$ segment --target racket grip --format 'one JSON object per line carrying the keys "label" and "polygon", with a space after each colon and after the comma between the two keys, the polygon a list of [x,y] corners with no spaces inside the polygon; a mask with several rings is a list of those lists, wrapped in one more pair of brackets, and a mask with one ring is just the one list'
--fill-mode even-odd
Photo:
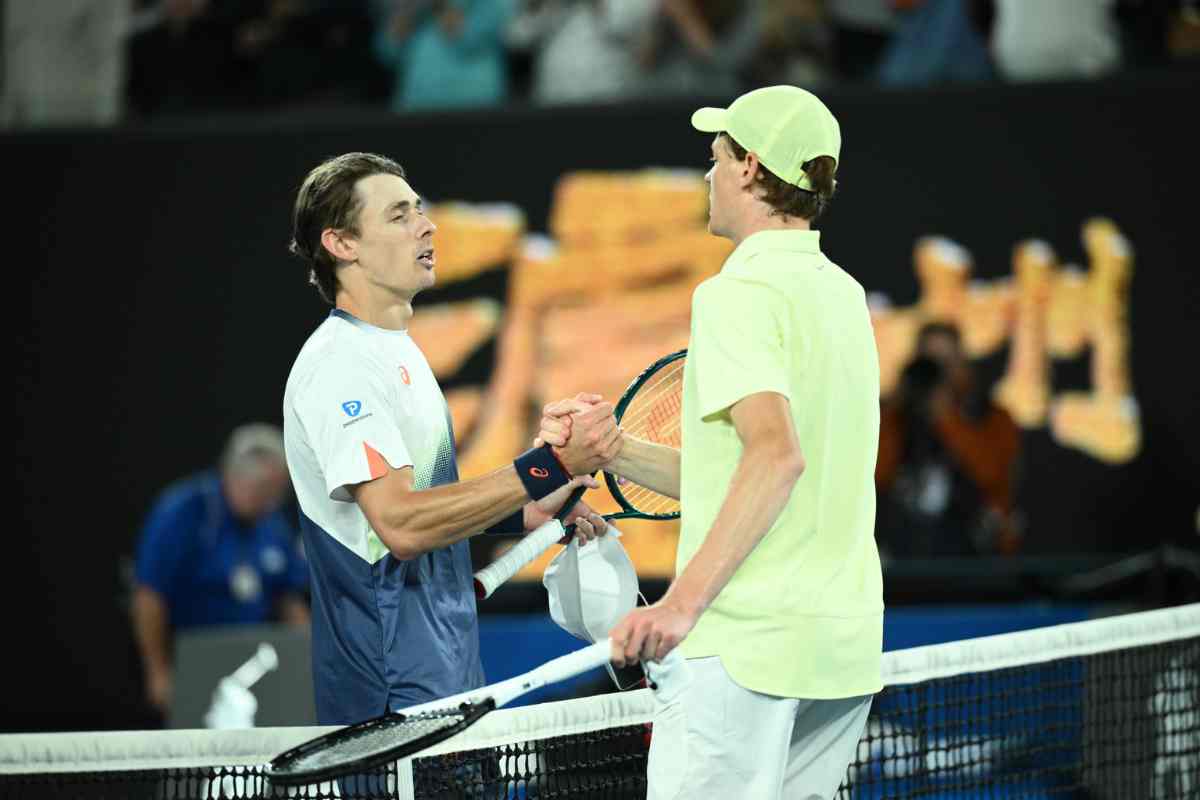
{"label": "racket grip", "polygon": [[528,534],[497,560],[475,573],[475,590],[477,599],[486,599],[502,584],[512,577],[549,547],[563,539],[564,531],[562,523],[557,520],[550,520]]}

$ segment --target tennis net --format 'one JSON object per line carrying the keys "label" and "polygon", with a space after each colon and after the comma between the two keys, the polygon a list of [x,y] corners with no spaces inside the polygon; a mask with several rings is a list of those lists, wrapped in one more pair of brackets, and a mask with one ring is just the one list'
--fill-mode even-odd
{"label": "tennis net", "polygon": [[[866,731],[839,793],[839,799],[886,798],[1190,798],[1200,797],[1200,604],[887,653],[884,660],[885,688],[876,698]],[[278,753],[329,729],[323,728],[0,735],[0,797],[7,798],[411,798],[643,798],[652,701],[647,689],[496,711],[469,730],[415,759],[397,762],[370,774],[293,790],[269,786],[260,767]]]}

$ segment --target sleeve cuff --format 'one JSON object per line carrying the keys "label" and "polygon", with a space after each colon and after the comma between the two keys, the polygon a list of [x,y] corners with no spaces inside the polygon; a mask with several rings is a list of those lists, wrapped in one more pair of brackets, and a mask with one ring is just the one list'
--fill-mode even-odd
{"label": "sleeve cuff", "polygon": [[414,466],[405,446],[392,442],[372,442],[360,441],[357,446],[348,448],[335,463],[331,465],[325,476],[327,492],[332,500],[342,502],[352,502],[353,498],[349,490],[350,486],[370,481],[382,476],[377,459],[381,458],[389,468],[398,469]]}
{"label": "sleeve cuff", "polygon": [[740,388],[730,387],[725,391],[717,392],[712,396],[701,399],[699,411],[701,419],[706,419],[728,409],[741,400],[754,394],[766,392],[776,393],[791,401],[790,392],[785,385],[764,385]]}

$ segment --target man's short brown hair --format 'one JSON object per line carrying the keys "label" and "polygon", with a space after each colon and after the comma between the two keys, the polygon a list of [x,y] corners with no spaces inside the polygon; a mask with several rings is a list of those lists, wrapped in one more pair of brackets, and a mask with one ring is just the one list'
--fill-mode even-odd
{"label": "man's short brown hair", "polygon": [[308,279],[327,303],[334,304],[337,290],[336,259],[321,243],[323,230],[333,228],[356,234],[362,202],[355,188],[359,180],[377,174],[391,174],[406,179],[405,170],[396,162],[386,157],[370,153],[352,152],[328,159],[311,171],[304,180],[296,197],[293,214],[293,235],[289,247],[290,252],[302,259],[308,267]]}
{"label": "man's short brown hair", "polygon": [[[836,162],[831,156],[819,156],[803,164],[803,168],[814,188],[812,192],[785,182],[760,163],[755,185],[761,190],[759,195],[772,209],[772,214],[803,218],[810,221],[817,219],[826,209],[834,194],[834,174],[836,170]],[[719,134],[728,144],[737,160],[744,160],[748,151],[739,144],[727,133]]]}

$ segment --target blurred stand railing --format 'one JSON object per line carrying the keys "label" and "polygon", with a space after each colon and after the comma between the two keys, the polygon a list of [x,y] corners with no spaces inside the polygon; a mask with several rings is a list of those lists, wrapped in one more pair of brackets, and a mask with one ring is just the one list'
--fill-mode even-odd
{"label": "blurred stand railing", "polygon": [[1155,592],[1161,594],[1159,605],[1168,604],[1171,598],[1167,596],[1172,588],[1172,581],[1179,580],[1182,584],[1181,589],[1191,592],[1187,600],[1200,599],[1200,552],[1171,545],[1164,545],[1149,551],[1133,555],[1084,573],[1065,578],[1059,586],[1071,595],[1080,596],[1110,590],[1132,580],[1147,579]]}
{"label": "blurred stand railing", "polygon": [[1173,545],[1163,545],[1140,553],[1078,556],[1025,556],[894,560],[884,564],[885,598],[892,603],[955,602],[1018,602],[1041,601],[1053,602],[1126,601],[1155,606],[1200,599],[1200,553]]}

